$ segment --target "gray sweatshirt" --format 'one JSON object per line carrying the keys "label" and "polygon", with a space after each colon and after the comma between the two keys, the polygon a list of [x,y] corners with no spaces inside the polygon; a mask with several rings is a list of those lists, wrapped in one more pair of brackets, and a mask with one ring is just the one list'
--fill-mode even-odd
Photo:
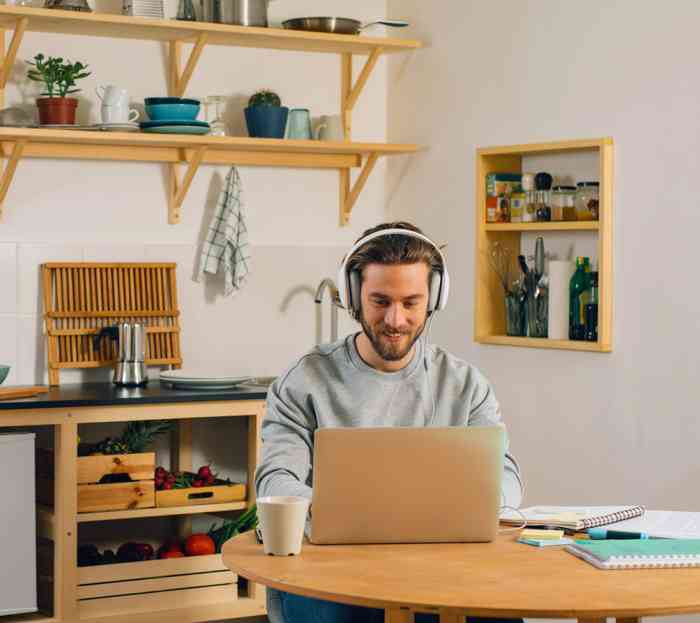
{"label": "gray sweatshirt", "polygon": [[[255,484],[258,496],[281,495],[296,495],[312,499],[313,437],[316,428],[330,427],[427,426],[433,427],[502,425],[499,405],[488,382],[476,368],[433,345],[425,345],[423,338],[417,342],[415,355],[409,365],[397,372],[389,373],[379,371],[367,365],[360,357],[355,346],[355,334],[341,340],[317,347],[300,359],[271,385],[268,393],[266,414],[262,426],[262,457],[256,472]],[[517,461],[506,451],[502,486],[504,506],[519,507],[522,497],[522,484]]]}

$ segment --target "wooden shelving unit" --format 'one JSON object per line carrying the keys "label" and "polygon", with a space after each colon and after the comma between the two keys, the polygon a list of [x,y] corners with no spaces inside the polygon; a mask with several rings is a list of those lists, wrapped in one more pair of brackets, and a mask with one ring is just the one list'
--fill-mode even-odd
{"label": "wooden shelving unit", "polygon": [[[420,41],[293,31],[276,28],[255,28],[217,24],[137,18],[126,16],[0,5],[0,30],[13,32],[9,47],[0,46],[0,105],[4,104],[4,89],[25,32],[38,32],[158,41],[168,45],[169,73],[169,94],[183,96],[205,47],[211,45],[339,54],[340,58],[341,113],[344,119],[345,141],[341,143],[217,137],[168,136],[74,131],[0,129],[0,141],[7,163],[0,179],[0,219],[4,201],[21,157],[35,157],[162,162],[167,164],[170,176],[168,206],[168,223],[179,223],[183,203],[195,174],[202,164],[229,164],[290,167],[333,168],[339,171],[339,218],[341,226],[347,224],[359,196],[379,157],[418,151],[417,145],[394,145],[351,142],[352,112],[381,54],[415,50],[422,46]],[[364,66],[354,83],[352,67],[353,55],[367,56]],[[352,185],[350,169],[363,167]],[[183,63],[183,51],[186,44],[192,44],[187,61]],[[181,176],[180,165],[186,165],[186,171]]]}
{"label": "wooden shelving unit", "polygon": [[[42,543],[51,542],[48,563],[38,556],[38,577],[40,586],[45,584],[52,595],[53,613],[0,617],[0,623],[164,623],[173,621],[192,623],[265,615],[265,591],[253,582],[242,582],[224,568],[218,555],[85,567],[77,567],[77,548],[80,526],[85,523],[172,516],[179,536],[184,537],[192,533],[190,520],[194,514],[204,513],[218,515],[249,508],[255,503],[254,476],[260,453],[260,430],[265,406],[263,399],[245,400],[117,405],[98,407],[85,406],[28,410],[0,410],[0,428],[44,425],[54,427],[54,507],[37,505],[37,535]],[[165,507],[86,513],[77,513],[78,461],[78,426],[103,422],[124,422],[136,419],[168,419],[176,422],[171,438],[170,455],[172,469],[192,471],[192,419],[205,418],[244,418],[247,425],[246,460],[248,489],[246,501],[179,507]]]}
{"label": "wooden shelving unit", "polygon": [[[610,352],[612,348],[612,305],[613,283],[612,256],[612,224],[613,142],[611,138],[590,139],[484,148],[479,148],[476,153],[475,206],[476,258],[474,332],[476,342],[486,344],[596,352]],[[497,241],[510,251],[513,262],[517,261],[523,232],[597,232],[598,266],[599,277],[598,342],[589,342],[506,336],[505,331],[505,312],[502,286],[486,258],[491,243]],[[528,223],[486,223],[486,174],[496,172],[523,172],[523,158],[527,156],[571,153],[574,152],[595,152],[599,159],[599,221]]]}

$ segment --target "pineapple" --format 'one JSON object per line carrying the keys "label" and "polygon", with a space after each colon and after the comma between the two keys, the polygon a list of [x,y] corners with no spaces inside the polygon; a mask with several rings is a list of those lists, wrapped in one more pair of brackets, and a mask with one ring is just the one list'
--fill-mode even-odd
{"label": "pineapple", "polygon": [[93,454],[116,454],[139,453],[144,452],[154,441],[155,436],[168,432],[171,428],[171,423],[166,421],[135,421],[129,423],[119,439],[107,438],[97,444],[94,449]]}

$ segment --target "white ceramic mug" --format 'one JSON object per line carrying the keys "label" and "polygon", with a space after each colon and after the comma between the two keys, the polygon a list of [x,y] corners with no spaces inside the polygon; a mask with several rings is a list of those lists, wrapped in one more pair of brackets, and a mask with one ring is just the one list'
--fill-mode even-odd
{"label": "white ceramic mug", "polygon": [[345,139],[343,124],[341,115],[321,115],[319,124],[316,129],[315,136],[316,140],[329,141],[344,141]]}
{"label": "white ceramic mug", "polygon": [[98,97],[102,102],[103,105],[108,105],[112,106],[121,105],[128,106],[129,100],[127,90],[113,85],[101,85],[96,88],[95,91]]}
{"label": "white ceramic mug", "polygon": [[131,123],[136,121],[140,115],[139,111],[129,108],[128,105],[108,105],[102,104],[101,111],[102,123]]}
{"label": "white ceramic mug", "polygon": [[265,554],[281,556],[296,555],[300,554],[304,533],[304,528],[310,502],[305,498],[297,496],[269,496],[260,498],[256,501]]}

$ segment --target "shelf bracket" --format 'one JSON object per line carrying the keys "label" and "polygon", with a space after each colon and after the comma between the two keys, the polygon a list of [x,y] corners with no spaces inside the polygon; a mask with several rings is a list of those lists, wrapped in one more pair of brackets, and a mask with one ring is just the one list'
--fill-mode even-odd
{"label": "shelf bracket", "polygon": [[16,59],[17,53],[22,40],[23,36],[28,24],[28,18],[24,17],[18,20],[15,27],[13,36],[7,53],[3,55],[2,69],[0,71],[0,89],[4,90],[11,73],[13,65]]}
{"label": "shelf bracket", "polygon": [[206,151],[206,147],[200,147],[194,153],[190,161],[182,182],[179,181],[179,163],[169,164],[170,170],[169,210],[168,219],[169,224],[176,224],[180,222],[181,211],[181,207],[195,174],[201,164]]}
{"label": "shelf bracket", "polygon": [[369,154],[361,172],[354,184],[351,190],[349,190],[349,169],[345,169],[341,170],[341,178],[340,182],[341,188],[340,193],[341,197],[340,208],[340,223],[342,227],[349,223],[351,212],[371,173],[378,159],[378,154],[373,152]]}
{"label": "shelf bracket", "polygon": [[370,54],[354,85],[352,83],[352,55],[347,53],[342,55],[341,64],[341,102],[343,122],[345,131],[345,139],[350,141],[351,131],[351,118],[352,112],[371,74],[384,50],[380,47],[376,47]]}
{"label": "shelf bracket", "polygon": [[19,161],[21,157],[27,142],[26,140],[22,140],[16,142],[4,168],[0,182],[0,220],[2,220],[3,214],[4,201],[12,181]]}
{"label": "shelf bracket", "polygon": [[171,95],[178,97],[183,97],[198,62],[209,37],[208,33],[201,33],[198,37],[191,52],[184,70],[180,74],[182,45],[182,41],[174,41],[170,43],[170,89]]}

